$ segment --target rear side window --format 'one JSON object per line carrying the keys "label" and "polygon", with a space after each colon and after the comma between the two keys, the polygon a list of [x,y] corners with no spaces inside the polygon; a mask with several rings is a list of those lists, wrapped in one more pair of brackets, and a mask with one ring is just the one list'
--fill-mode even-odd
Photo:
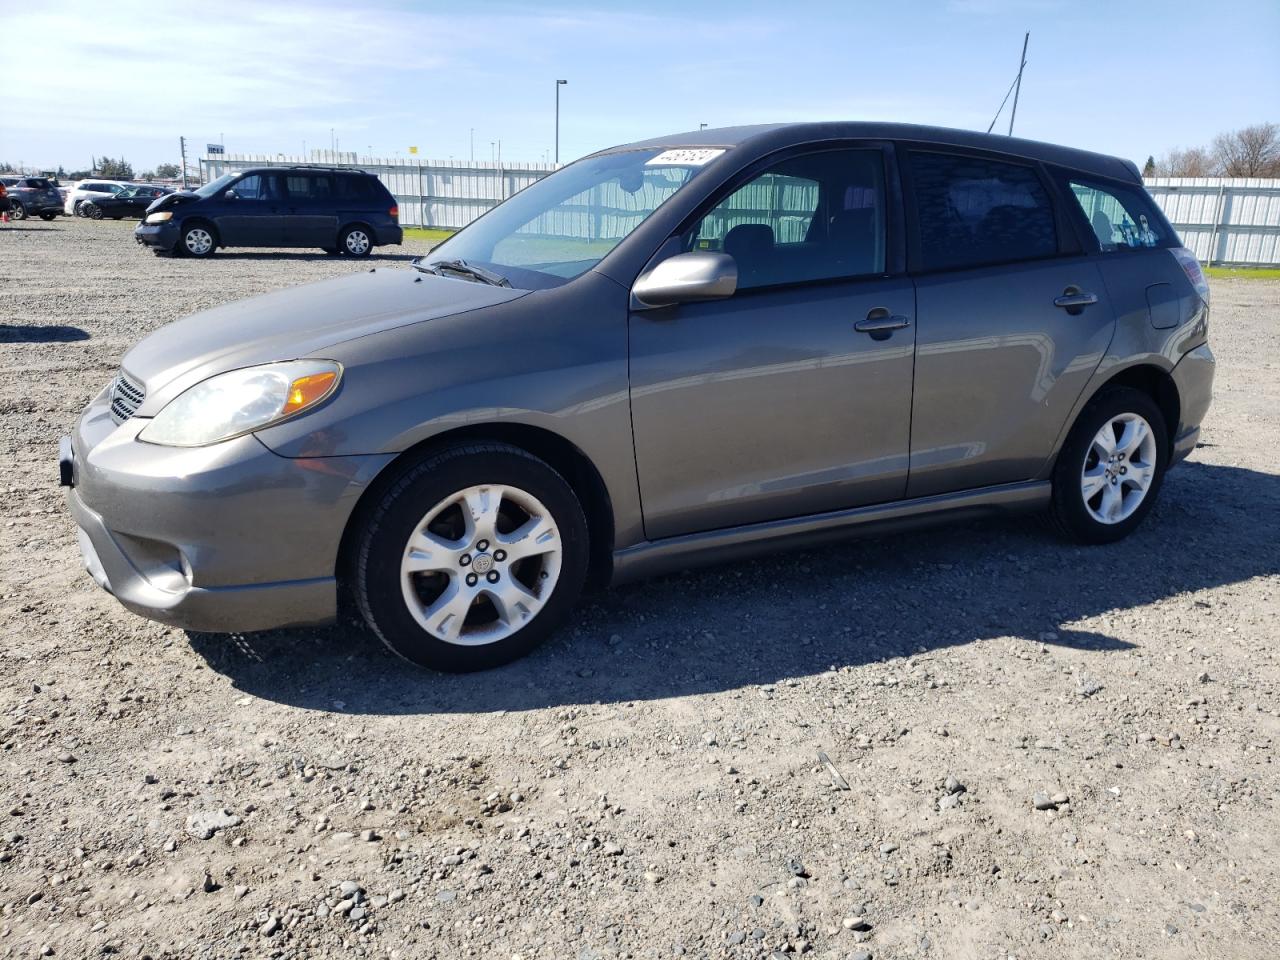
{"label": "rear side window", "polygon": [[1071,193],[1098,241],[1102,252],[1107,253],[1155,247],[1168,247],[1176,244],[1162,217],[1155,212],[1153,203],[1144,191],[1115,184],[1069,179],[1068,184]]}
{"label": "rear side window", "polygon": [[378,197],[378,191],[372,178],[356,176],[337,176],[337,195],[338,199],[350,201],[375,201]]}
{"label": "rear side window", "polygon": [[329,200],[332,195],[331,181],[326,175],[288,175],[285,179],[287,193],[290,199]]}
{"label": "rear side window", "polygon": [[986,159],[911,150],[908,157],[915,201],[920,267],[925,270],[944,270],[1050,257],[1059,251],[1052,202],[1035,171],[1028,167]]}
{"label": "rear side window", "polygon": [[25,185],[31,188],[40,189],[48,189],[52,186],[49,180],[42,178],[29,178],[25,181]]}

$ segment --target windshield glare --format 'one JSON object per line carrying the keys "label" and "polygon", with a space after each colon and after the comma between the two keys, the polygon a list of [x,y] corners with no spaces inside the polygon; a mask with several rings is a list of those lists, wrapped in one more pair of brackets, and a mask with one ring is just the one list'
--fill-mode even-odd
{"label": "windshield glare", "polygon": [[665,162],[668,152],[652,149],[602,155],[581,160],[537,181],[436,248],[425,259],[428,263],[459,259],[505,276],[514,286],[532,289],[558,286],[590,269],[692,178],[705,162]]}
{"label": "windshield glare", "polygon": [[203,198],[209,198],[219,193],[237,178],[238,174],[232,174],[228,173],[193,191]]}

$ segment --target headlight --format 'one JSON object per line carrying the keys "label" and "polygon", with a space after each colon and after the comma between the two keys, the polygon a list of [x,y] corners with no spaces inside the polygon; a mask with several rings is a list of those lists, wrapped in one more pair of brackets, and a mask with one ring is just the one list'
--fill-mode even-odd
{"label": "headlight", "polygon": [[151,224],[164,222],[172,219],[172,211],[162,211],[146,215],[145,222]]}
{"label": "headlight", "polygon": [[251,367],[220,374],[191,387],[167,404],[139,434],[139,440],[167,446],[202,446],[237,437],[287,419],[321,403],[333,393],[341,377],[342,367],[335,362],[323,360],[301,360]]}

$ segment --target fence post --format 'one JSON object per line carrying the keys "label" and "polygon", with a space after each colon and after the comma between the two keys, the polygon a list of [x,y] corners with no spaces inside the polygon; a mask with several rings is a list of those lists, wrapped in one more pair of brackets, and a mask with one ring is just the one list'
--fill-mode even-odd
{"label": "fence post", "polygon": [[1212,265],[1216,248],[1216,238],[1220,222],[1225,211],[1225,178],[1220,181],[1218,197],[1215,202],[1214,215],[1211,232],[1210,242],[1206,262],[1206,266]]}

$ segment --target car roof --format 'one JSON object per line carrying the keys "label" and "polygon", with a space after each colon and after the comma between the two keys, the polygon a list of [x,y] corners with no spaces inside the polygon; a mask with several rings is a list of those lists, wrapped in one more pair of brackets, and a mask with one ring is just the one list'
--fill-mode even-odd
{"label": "car roof", "polygon": [[638,141],[598,152],[607,153],[623,150],[671,147],[699,147],[750,148],[751,152],[762,154],[790,146],[827,140],[857,139],[907,141],[940,146],[955,146],[992,151],[1022,158],[1038,160],[1114,178],[1140,180],[1137,168],[1129,161],[1112,156],[1044,142],[945,127],[899,123],[863,121],[830,121],[824,122],[778,123],[701,129]]}

